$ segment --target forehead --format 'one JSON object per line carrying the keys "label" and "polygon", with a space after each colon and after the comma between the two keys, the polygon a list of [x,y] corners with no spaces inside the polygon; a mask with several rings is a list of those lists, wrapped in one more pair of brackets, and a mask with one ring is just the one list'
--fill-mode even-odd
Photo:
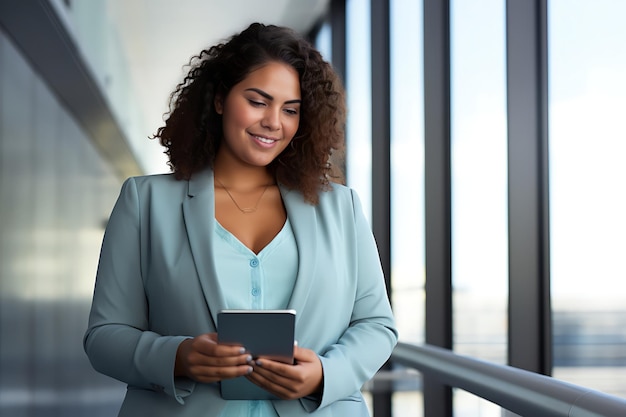
{"label": "forehead", "polygon": [[275,61],[272,61],[253,70],[240,82],[233,89],[259,88],[273,95],[289,96],[289,99],[300,98],[300,87],[299,74],[294,68],[287,64]]}

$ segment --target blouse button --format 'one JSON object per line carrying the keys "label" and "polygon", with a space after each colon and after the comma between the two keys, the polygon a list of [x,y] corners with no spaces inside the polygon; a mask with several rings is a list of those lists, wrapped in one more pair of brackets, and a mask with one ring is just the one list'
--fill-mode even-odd
{"label": "blouse button", "polygon": [[251,259],[249,263],[251,267],[255,268],[259,265],[259,261],[256,259]]}
{"label": "blouse button", "polygon": [[260,291],[258,288],[253,288],[252,291],[252,295],[256,297],[257,296],[259,295]]}

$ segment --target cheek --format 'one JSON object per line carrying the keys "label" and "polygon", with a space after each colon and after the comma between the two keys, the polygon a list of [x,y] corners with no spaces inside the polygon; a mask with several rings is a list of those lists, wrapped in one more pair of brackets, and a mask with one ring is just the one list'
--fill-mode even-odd
{"label": "cheek", "polygon": [[245,120],[250,118],[254,112],[246,100],[242,97],[236,95],[234,96],[229,96],[227,100],[225,101],[223,114],[229,118],[232,122],[237,123],[243,123]]}
{"label": "cheek", "polygon": [[291,120],[285,125],[288,132],[290,138],[294,138],[293,137],[296,133],[299,127],[299,118],[297,119]]}
{"label": "cheek", "polygon": [[251,122],[249,119],[248,114],[244,111],[239,110],[235,111],[228,111],[224,112],[223,121],[223,129],[225,133],[228,132],[233,133],[241,129],[245,129]]}

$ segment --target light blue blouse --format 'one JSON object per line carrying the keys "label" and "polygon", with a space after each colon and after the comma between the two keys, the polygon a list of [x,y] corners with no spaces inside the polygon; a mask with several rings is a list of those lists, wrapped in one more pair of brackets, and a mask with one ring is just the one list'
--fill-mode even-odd
{"label": "light blue blouse", "polygon": [[[298,265],[297,245],[288,218],[283,227],[270,243],[257,254],[247,247],[216,220],[214,230],[215,236],[214,257],[218,279],[228,309],[286,309],[295,284]],[[270,401],[231,401],[223,411],[222,416],[238,416],[279,417]]]}

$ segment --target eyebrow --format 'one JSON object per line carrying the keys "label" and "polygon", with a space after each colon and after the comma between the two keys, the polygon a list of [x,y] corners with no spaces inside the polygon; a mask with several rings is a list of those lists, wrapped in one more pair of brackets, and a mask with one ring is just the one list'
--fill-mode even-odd
{"label": "eyebrow", "polygon": [[[274,97],[272,96],[266,92],[257,88],[249,88],[244,91],[252,91],[260,95],[269,100],[274,100]],[[301,99],[292,99],[294,100],[289,100],[284,103],[286,104],[301,103]]]}

